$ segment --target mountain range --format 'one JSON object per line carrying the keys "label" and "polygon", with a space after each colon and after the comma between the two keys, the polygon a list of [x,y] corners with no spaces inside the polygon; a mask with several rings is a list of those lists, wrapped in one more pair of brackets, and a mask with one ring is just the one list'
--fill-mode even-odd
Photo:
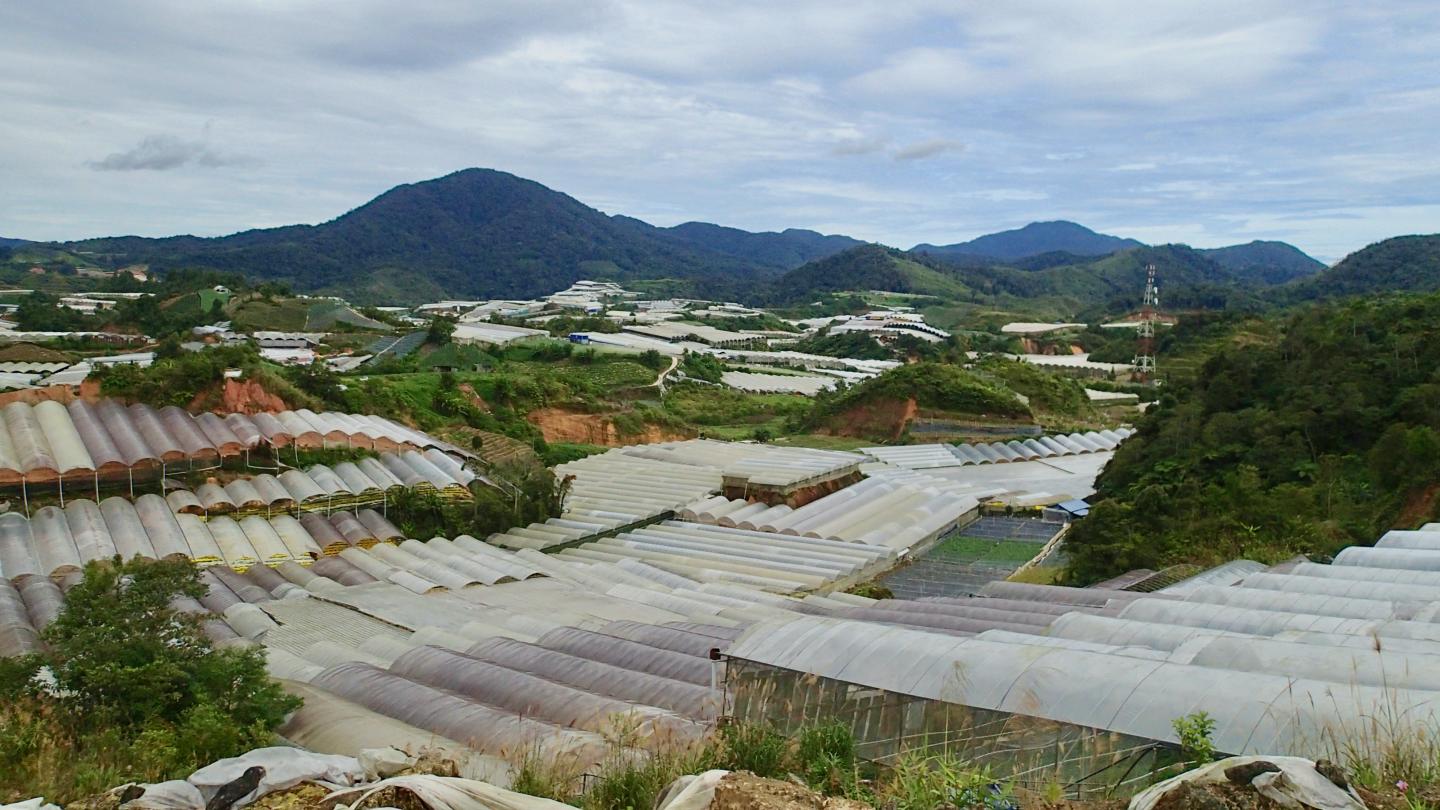
{"label": "mountain range", "polygon": [[1140,246],[1099,257],[1085,257],[1067,253],[1041,254],[1048,260],[1041,265],[956,262],[930,254],[905,252],[879,245],[864,245],[806,264],[767,284],[751,298],[773,305],[805,304],[828,292],[878,290],[929,296],[953,302],[968,302],[1011,311],[1028,311],[1039,317],[1091,320],[1132,310],[1140,305],[1148,266],[1155,265],[1160,281],[1162,305],[1170,309],[1254,307],[1263,305],[1270,291],[1290,288],[1266,279],[1286,273],[1272,266],[1259,273],[1253,264],[1242,262],[1229,265],[1217,261],[1210,252],[1181,245]]}
{"label": "mountain range", "polygon": [[[159,270],[196,266],[283,281],[300,290],[332,292],[363,302],[423,301],[444,297],[528,297],[548,293],[586,277],[628,280],[665,280],[672,291],[713,297],[722,292],[741,298],[790,272],[866,246],[860,239],[796,229],[757,233],[700,222],[660,228],[634,218],[606,214],[536,182],[496,170],[466,169],[437,179],[396,187],[328,223],[252,230],[221,237],[115,237],[49,244],[50,248],[82,252],[105,265],[146,263]],[[1064,274],[1087,273],[1090,264],[1146,247],[1136,240],[1098,233],[1072,222],[1042,222],[952,245],[919,245],[907,254],[907,273],[925,275],[930,286],[971,289],[1020,288],[1063,281]],[[1192,253],[1207,260],[1206,271],[1220,281],[1244,280],[1271,284],[1318,272],[1324,266],[1286,243],[1255,243]],[[970,280],[953,280],[958,268],[971,268]],[[875,251],[859,253],[873,266]]]}

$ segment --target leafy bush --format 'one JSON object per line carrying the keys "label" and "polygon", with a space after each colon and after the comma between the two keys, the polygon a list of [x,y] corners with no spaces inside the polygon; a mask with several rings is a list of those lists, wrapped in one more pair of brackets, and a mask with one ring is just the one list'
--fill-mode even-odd
{"label": "leafy bush", "polygon": [[1181,757],[1194,768],[1209,763],[1215,759],[1216,753],[1211,736],[1216,726],[1216,721],[1205,712],[1201,711],[1174,719],[1172,723],[1181,747]]}
{"label": "leafy bush", "polygon": [[130,364],[102,365],[93,372],[104,394],[133,401],[142,401],[157,407],[169,405],[186,406],[202,391],[222,381],[224,369],[234,367],[253,369],[260,367],[258,355],[248,346],[212,347],[198,352],[186,352],[174,357],[159,359],[152,365],[145,368]]}
{"label": "leafy bush", "polygon": [[886,586],[877,582],[865,582],[856,584],[845,591],[847,593],[874,599],[894,599],[894,592]]}
{"label": "leafy bush", "polygon": [[[80,582],[69,591],[63,611],[43,633],[47,651],[5,664],[0,677],[0,797],[40,794],[64,802],[127,780],[154,781],[182,776],[211,761],[271,743],[273,730],[300,703],[267,677],[263,655],[251,649],[215,649],[207,639],[197,617],[175,611],[170,604],[176,596],[198,597],[204,591],[190,562],[134,560],[122,564],[117,558],[114,564],[89,563]],[[41,688],[35,677],[44,667],[54,679],[55,689]]]}
{"label": "leafy bush", "polygon": [[725,369],[724,364],[712,355],[707,355],[690,352],[685,355],[680,370],[684,372],[686,376],[691,378],[714,383],[719,383]]}

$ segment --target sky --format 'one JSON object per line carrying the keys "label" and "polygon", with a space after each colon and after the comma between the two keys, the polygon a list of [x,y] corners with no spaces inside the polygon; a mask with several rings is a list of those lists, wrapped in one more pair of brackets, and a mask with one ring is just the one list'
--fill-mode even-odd
{"label": "sky", "polygon": [[391,187],[478,165],[531,178],[604,211],[668,225],[696,219],[753,230],[808,228],[899,246],[952,243],[1038,220],[1065,219],[1142,241],[1211,247],[1259,239],[1286,240],[1329,262],[1390,235],[1440,232],[1440,18],[1431,2],[1016,0],[778,0],[711,2],[652,0],[207,0],[54,0],[0,5],[0,236],[54,240],[110,235],[212,234],[332,219]]}

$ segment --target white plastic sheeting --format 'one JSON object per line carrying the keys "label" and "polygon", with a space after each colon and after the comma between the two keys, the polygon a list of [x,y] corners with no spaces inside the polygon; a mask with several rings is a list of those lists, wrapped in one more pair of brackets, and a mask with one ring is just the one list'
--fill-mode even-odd
{"label": "white plastic sheeting", "polygon": [[[194,514],[171,512],[171,502],[149,493],[132,502],[114,496],[98,504],[88,500],[73,500],[63,509],[51,505],[37,510],[31,520],[18,513],[0,514],[0,577],[19,580],[34,576],[62,577],[79,570],[87,562],[131,557],[189,559],[201,566],[221,564],[242,570],[257,564],[273,566],[292,561],[307,565],[323,554],[336,554],[352,547],[404,541],[400,532],[386,517],[371,509],[322,515],[306,513],[300,520],[283,514],[267,519],[255,514],[236,518],[213,514],[207,521]],[[535,575],[536,570],[470,538],[461,538],[494,555],[503,555],[498,565],[492,558],[485,562],[485,574],[474,579],[487,584]],[[444,561],[457,554],[465,559],[458,567],[475,574],[474,551],[456,551],[450,541],[441,541],[428,556]]]}
{"label": "white plastic sheeting", "polygon": [[1031,460],[1114,450],[1122,441],[1133,434],[1133,430],[1121,427],[1113,431],[1094,431],[999,442],[954,445],[944,444],[929,444],[864,447],[859,451],[877,460],[899,467],[911,469],[926,469]]}
{"label": "white plastic sheeting", "polygon": [[719,470],[726,479],[753,485],[790,487],[836,478],[856,471],[866,459],[859,454],[743,442],[726,442],[703,439],[632,446],[610,452],[627,456]]}
{"label": "white plastic sheeting", "polygon": [[818,589],[835,583],[873,576],[893,565],[897,554],[890,548],[829,540],[668,521],[560,552],[562,559],[613,563],[628,559],[645,562],[663,570],[701,581],[737,583],[779,593]]}
{"label": "white plastic sheeting", "polygon": [[955,527],[960,519],[978,510],[979,501],[959,486],[951,486],[934,479],[911,479],[903,478],[869,478],[794,509],[785,505],[771,506],[715,496],[696,501],[678,512],[683,519],[730,528],[856,542],[902,550],[927,542]]}
{"label": "white plastic sheeting", "polygon": [[488,542],[513,549],[544,549],[581,540],[586,537],[655,517],[722,488],[722,475],[717,469],[630,456],[620,449],[556,466],[553,471],[558,479],[571,478],[570,489],[565,501],[565,512],[558,518],[493,535]]}
{"label": "white plastic sheeting", "polygon": [[340,444],[385,450],[442,450],[455,453],[455,447],[380,417],[290,410],[276,414],[229,414],[223,419],[213,414],[192,415],[172,405],[158,410],[142,403],[126,407],[111,399],[96,403],[74,402],[67,406],[51,400],[34,405],[15,402],[0,409],[0,482],[20,481],[43,482],[62,477],[111,474],[136,465],[236,455],[265,442],[278,447],[296,443],[307,446]]}
{"label": "white plastic sheeting", "polygon": [[1302,678],[1227,670],[1222,678],[1208,668],[1093,651],[956,637],[867,623],[812,617],[769,620],[752,626],[727,650],[730,656],[894,692],[986,709],[1037,717],[1176,743],[1172,718],[1203,710],[1217,721],[1212,737],[1218,750],[1233,753],[1306,754],[1319,746],[1325,732],[1361,726],[1387,706],[1404,716],[1428,717],[1440,707],[1436,693],[1355,685],[1339,689],[1336,684]]}

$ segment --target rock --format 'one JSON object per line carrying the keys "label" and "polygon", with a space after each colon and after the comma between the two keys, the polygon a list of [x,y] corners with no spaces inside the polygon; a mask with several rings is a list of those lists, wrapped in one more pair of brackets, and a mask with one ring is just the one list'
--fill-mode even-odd
{"label": "rock", "polygon": [[1263,773],[1280,772],[1279,766],[1267,761],[1260,760],[1235,766],[1225,769],[1224,775],[1228,781],[1240,785],[1249,785],[1256,777]]}
{"label": "rock", "polygon": [[368,780],[377,780],[401,773],[412,767],[417,762],[415,758],[398,749],[391,747],[365,749],[360,752],[357,758]]}
{"label": "rock", "polygon": [[1320,759],[1315,762],[1316,770],[1333,784],[1343,790],[1348,790],[1350,786],[1343,769],[1327,759]]}
{"label": "rock", "polygon": [[459,766],[456,760],[442,752],[429,749],[425,749],[420,754],[412,766],[407,769],[405,773],[416,774],[424,774],[445,777],[460,777]]}

